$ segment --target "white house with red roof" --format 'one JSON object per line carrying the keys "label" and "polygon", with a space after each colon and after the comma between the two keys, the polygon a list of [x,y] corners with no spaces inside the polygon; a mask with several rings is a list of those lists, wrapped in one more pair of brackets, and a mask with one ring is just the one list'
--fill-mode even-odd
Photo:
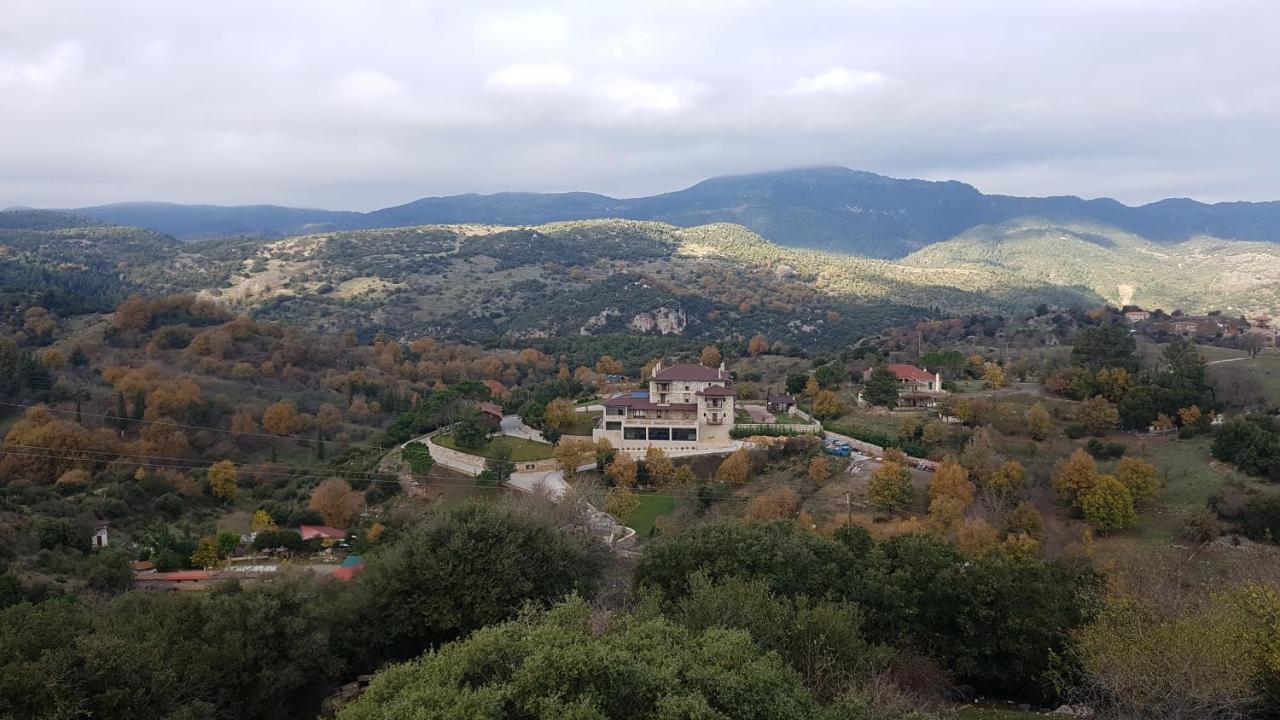
{"label": "white house with red roof", "polygon": [[[940,373],[931,373],[916,366],[904,364],[891,364],[884,366],[897,377],[899,388],[898,407],[931,407],[936,404],[938,395],[944,394]],[[869,379],[874,368],[868,368],[863,373],[864,382]]]}
{"label": "white house with red roof", "polygon": [[593,432],[593,439],[606,438],[616,448],[636,455],[650,447],[658,447],[671,452],[702,451],[733,446],[729,433],[735,418],[735,393],[732,378],[721,363],[719,369],[688,363],[663,366],[660,361],[650,374],[648,390],[620,394],[604,401],[604,414]]}

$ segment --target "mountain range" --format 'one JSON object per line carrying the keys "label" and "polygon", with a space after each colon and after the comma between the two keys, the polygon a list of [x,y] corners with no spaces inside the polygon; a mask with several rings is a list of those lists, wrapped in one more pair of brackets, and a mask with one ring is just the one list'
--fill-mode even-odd
{"label": "mountain range", "polygon": [[111,223],[146,228],[186,240],[238,235],[278,237],[318,232],[443,224],[537,225],[550,222],[610,218],[664,222],[684,228],[726,221],[744,226],[779,245],[887,259],[902,258],[918,250],[972,232],[974,228],[1030,218],[1043,222],[1105,227],[1128,233],[1155,243],[1177,243],[1201,237],[1280,244],[1280,202],[1229,202],[1208,204],[1188,199],[1169,199],[1134,207],[1107,198],[1087,200],[1072,196],[1034,198],[984,194],[964,182],[897,179],[841,167],[817,167],[711,178],[681,190],[647,197],[622,199],[586,192],[469,194],[426,198],[365,213],[266,205],[223,206],[136,202],[76,208],[74,214]]}

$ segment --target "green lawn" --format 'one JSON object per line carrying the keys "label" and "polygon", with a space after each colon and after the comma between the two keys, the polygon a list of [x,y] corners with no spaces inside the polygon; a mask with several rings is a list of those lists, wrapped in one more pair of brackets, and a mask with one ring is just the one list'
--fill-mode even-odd
{"label": "green lawn", "polygon": [[574,423],[563,431],[563,435],[582,436],[591,436],[596,423],[602,415],[598,412],[575,412],[574,417]]}
{"label": "green lawn", "polygon": [[459,448],[452,434],[435,436],[433,441],[443,447],[488,458],[500,458],[505,451],[512,462],[529,462],[551,458],[553,454],[553,445],[502,435],[492,437],[485,446],[477,450]]}
{"label": "green lawn", "polygon": [[635,530],[639,537],[647,537],[652,530],[658,517],[671,514],[674,510],[674,498],[669,495],[656,495],[642,492],[639,496],[639,505],[627,520],[625,524]]}

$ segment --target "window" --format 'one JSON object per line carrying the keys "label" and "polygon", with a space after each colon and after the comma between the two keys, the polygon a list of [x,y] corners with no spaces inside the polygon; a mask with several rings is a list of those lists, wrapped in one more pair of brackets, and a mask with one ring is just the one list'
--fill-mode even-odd
{"label": "window", "polygon": [[644,427],[627,427],[623,429],[623,438],[626,440],[646,440],[646,432]]}
{"label": "window", "polygon": [[697,441],[697,428],[671,428],[671,439],[678,441]]}
{"label": "window", "polygon": [[617,431],[622,429],[622,423],[617,421],[607,421],[605,424],[606,431]]}
{"label": "window", "polygon": [[615,416],[621,416],[625,415],[626,411],[626,407],[608,407],[607,410],[607,414]]}
{"label": "window", "polygon": [[671,439],[670,428],[662,427],[650,427],[648,434],[648,439],[653,440],[666,441]]}

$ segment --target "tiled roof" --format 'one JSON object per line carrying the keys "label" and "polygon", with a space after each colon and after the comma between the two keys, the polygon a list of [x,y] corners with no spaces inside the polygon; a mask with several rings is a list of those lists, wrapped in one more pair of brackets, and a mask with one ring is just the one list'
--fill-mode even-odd
{"label": "tiled roof", "polygon": [[891,364],[886,367],[900,380],[923,381],[934,381],[936,377],[932,374],[915,366],[903,364]]}
{"label": "tiled roof", "polygon": [[780,404],[795,404],[795,400],[793,396],[789,395],[771,395],[767,397],[767,403]]}
{"label": "tiled roof", "polygon": [[342,539],[346,537],[346,532],[342,530],[326,526],[305,525],[301,525],[299,529],[299,533],[302,539],[307,540],[314,538],[325,538]]}
{"label": "tiled roof", "polygon": [[480,402],[475,405],[481,412],[501,418],[503,416],[503,412],[501,406],[490,402]]}
{"label": "tiled roof", "polygon": [[633,410],[664,410],[687,411],[696,411],[697,405],[693,403],[675,403],[662,405],[651,402],[647,393],[632,393],[613,397],[603,403],[607,407],[626,407]]}
{"label": "tiled roof", "polygon": [[710,386],[694,393],[699,396],[716,397],[728,397],[736,395],[736,391],[731,387],[717,386]]}
{"label": "tiled roof", "polygon": [[690,363],[671,365],[659,371],[652,379],[665,382],[676,381],[702,382],[725,381],[731,380],[729,373],[718,369]]}

